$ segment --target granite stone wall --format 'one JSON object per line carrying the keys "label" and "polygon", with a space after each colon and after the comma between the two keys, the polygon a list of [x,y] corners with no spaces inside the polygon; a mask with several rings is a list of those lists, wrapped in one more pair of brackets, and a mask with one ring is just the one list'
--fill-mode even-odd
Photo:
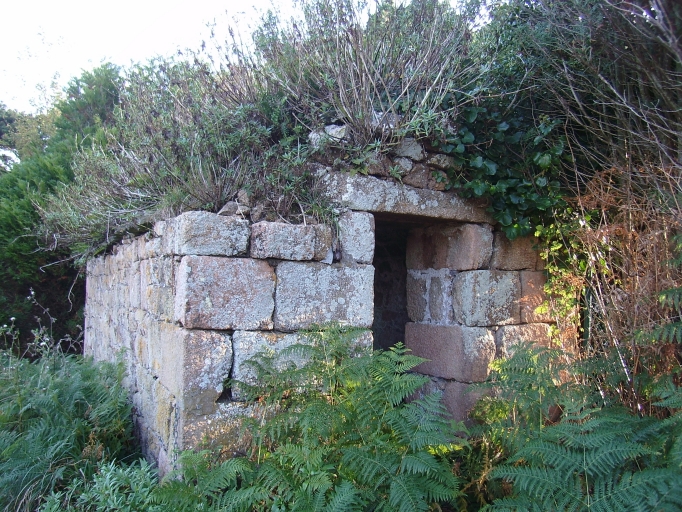
{"label": "granite stone wall", "polygon": [[488,366],[494,358],[507,356],[515,343],[523,340],[546,344],[549,340],[551,317],[534,312],[544,300],[543,288],[545,280],[542,264],[534,248],[535,241],[531,238],[522,238],[509,241],[502,232],[493,232],[493,226],[486,224],[442,224],[412,230],[407,243],[407,309],[410,320],[405,329],[405,343],[415,354],[430,360],[417,367],[417,371],[432,377],[433,385],[430,390],[442,390],[445,404],[456,420],[465,420],[467,413],[478,398],[477,394],[468,392],[471,383],[484,381],[488,375]]}
{"label": "granite stone wall", "polygon": [[521,338],[547,343],[551,319],[534,311],[543,299],[544,275],[531,238],[511,241],[496,229],[484,205],[443,191],[438,174],[448,163],[445,156],[429,153],[416,141],[409,140],[396,149],[392,163],[405,168],[404,184],[383,177],[380,164],[368,175],[337,172],[321,166],[317,173],[324,192],[338,207],[338,223],[334,227],[318,224],[297,225],[260,220],[241,204],[227,204],[220,214],[192,211],[156,225],[151,232],[115,246],[112,253],[90,260],[87,269],[85,352],[100,361],[122,359],[127,371],[126,382],[134,407],[135,426],[145,455],[164,472],[173,467],[181,450],[216,444],[233,453],[242,453],[248,440],[240,428],[240,419],[253,413],[238,389],[225,389],[226,379],[253,380],[243,362],[265,347],[276,351],[304,339],[299,331],[315,324],[334,322],[365,329],[356,343],[371,346],[373,328],[386,346],[402,339],[413,352],[430,360],[417,369],[432,378],[431,388],[442,391],[446,405],[455,418],[464,419],[476,397],[467,391],[470,384],[486,379],[489,361],[507,354]]}
{"label": "granite stone wall", "polygon": [[[345,212],[342,227],[333,241],[344,248],[339,262],[320,262],[332,251],[332,229],[327,226],[262,222],[253,224],[236,216],[224,216],[203,212],[189,212],[155,226],[153,232],[116,246],[112,255],[92,259],[87,266],[86,353],[101,361],[122,358],[127,371],[126,384],[133,400],[135,425],[144,453],[165,471],[172,467],[180,450],[208,442],[220,444],[236,453],[243,449],[246,441],[239,433],[239,417],[251,414],[237,390],[225,390],[223,384],[228,379],[251,380],[243,362],[265,347],[275,350],[302,340],[297,331],[315,324],[334,322],[368,329],[357,342],[371,347],[373,296],[373,229],[370,214]],[[363,240],[356,239],[358,232],[363,232]]]}

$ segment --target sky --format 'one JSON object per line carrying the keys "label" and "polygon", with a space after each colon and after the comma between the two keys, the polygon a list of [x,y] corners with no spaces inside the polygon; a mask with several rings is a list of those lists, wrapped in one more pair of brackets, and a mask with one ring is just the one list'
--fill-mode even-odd
{"label": "sky", "polygon": [[4,0],[0,6],[0,15],[3,20],[0,37],[0,102],[11,108],[26,112],[34,112],[48,101],[49,95],[40,91],[50,91],[50,85],[55,81],[60,90],[70,78],[80,75],[83,70],[91,70],[106,61],[125,66],[133,62],[143,62],[157,55],[169,56],[185,48],[197,49],[210,34],[207,23],[215,23],[217,34],[231,22],[245,34],[257,18],[257,12],[271,7],[270,0],[117,0],[113,2],[86,0]]}

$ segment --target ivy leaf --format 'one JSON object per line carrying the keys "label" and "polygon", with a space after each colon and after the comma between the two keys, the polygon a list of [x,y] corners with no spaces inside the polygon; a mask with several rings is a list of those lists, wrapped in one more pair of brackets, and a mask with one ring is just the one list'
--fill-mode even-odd
{"label": "ivy leaf", "polygon": [[468,132],[461,138],[462,143],[467,144],[473,143],[475,139],[475,138],[473,134],[474,133]]}
{"label": "ivy leaf", "polygon": [[477,108],[472,108],[468,110],[467,118],[468,123],[472,123],[477,119],[479,111]]}
{"label": "ivy leaf", "polygon": [[521,132],[516,132],[516,133],[510,136],[506,136],[505,138],[505,142],[512,144],[517,144],[521,140],[525,133]]}
{"label": "ivy leaf", "polygon": [[484,162],[482,157],[480,155],[470,161],[470,165],[475,168],[479,169],[483,167]]}
{"label": "ivy leaf", "polygon": [[498,168],[497,164],[491,161],[486,159],[484,162],[484,164],[486,168],[486,173],[491,176],[496,174]]}
{"label": "ivy leaf", "polygon": [[471,184],[471,188],[475,195],[479,197],[484,195],[488,188],[485,182],[477,181]]}
{"label": "ivy leaf", "polygon": [[550,167],[552,160],[551,155],[546,153],[537,153],[534,158],[535,163],[542,169],[544,170]]}
{"label": "ivy leaf", "polygon": [[510,226],[512,223],[512,217],[509,211],[505,210],[500,212],[497,216],[497,220],[499,221],[502,226]]}
{"label": "ivy leaf", "polygon": [[503,122],[498,125],[498,127],[497,127],[500,132],[503,132],[509,129],[509,124],[503,121]]}
{"label": "ivy leaf", "polygon": [[541,176],[541,177],[536,178],[536,184],[540,187],[544,187],[546,186],[548,182],[546,177]]}
{"label": "ivy leaf", "polygon": [[460,153],[460,154],[465,152],[465,147],[462,143],[458,144],[456,148],[454,148],[454,150],[456,153]]}

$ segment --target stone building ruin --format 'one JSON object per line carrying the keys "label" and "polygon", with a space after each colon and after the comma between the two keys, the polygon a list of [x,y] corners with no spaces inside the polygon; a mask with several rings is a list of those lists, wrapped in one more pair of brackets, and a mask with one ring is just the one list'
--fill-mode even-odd
{"label": "stone building ruin", "polygon": [[416,369],[431,378],[433,388],[442,391],[445,404],[455,419],[463,420],[477,398],[467,387],[486,379],[490,362],[519,340],[547,341],[552,318],[535,312],[543,297],[544,273],[532,239],[508,240],[485,210],[485,206],[442,190],[438,175],[448,164],[446,156],[427,152],[418,142],[408,139],[394,151],[392,163],[403,168],[402,184],[387,177],[385,166],[377,165],[366,176],[321,168],[319,178],[326,195],[340,208],[338,229],[319,224],[296,225],[279,222],[252,222],[242,208],[232,208],[233,216],[191,211],[156,225],[153,231],[115,246],[112,254],[90,260],[87,270],[85,352],[98,360],[123,360],[127,373],[125,384],[133,401],[135,425],[146,457],[157,462],[162,473],[173,466],[180,450],[201,447],[207,440],[238,449],[239,418],[251,412],[237,390],[223,389],[226,378],[250,380],[244,361],[265,347],[277,350],[301,340],[300,329],[332,321],[365,329],[358,342],[384,349],[402,340],[415,354],[430,359]]}

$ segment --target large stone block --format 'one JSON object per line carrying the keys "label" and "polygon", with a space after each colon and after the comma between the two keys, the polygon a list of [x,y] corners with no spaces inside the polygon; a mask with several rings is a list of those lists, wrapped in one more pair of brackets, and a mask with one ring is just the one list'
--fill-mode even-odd
{"label": "large stone block", "polygon": [[421,161],[426,157],[423,146],[414,138],[409,137],[402,140],[397,146],[393,148],[393,152],[396,156],[401,157],[408,158],[414,161]]}
{"label": "large stone block", "polygon": [[447,275],[435,275],[431,277],[429,288],[429,315],[432,322],[438,324],[448,324],[452,323],[452,295],[451,290],[452,280],[451,276]]}
{"label": "large stone block", "polygon": [[248,221],[234,216],[227,217],[207,212],[194,211],[185,213],[167,222],[163,231],[164,242],[174,255],[186,255],[229,256],[245,254],[247,249],[250,233]]}
{"label": "large stone block", "polygon": [[[275,354],[292,345],[306,342],[305,338],[297,334],[289,334],[266,332],[242,331],[236,331],[233,336],[234,361],[231,378],[249,385],[256,384],[256,371],[246,362],[260,352]],[[232,400],[242,401],[246,398],[238,383],[232,387]],[[289,363],[300,365],[302,361],[301,357],[292,356],[279,361],[284,367]]]}
{"label": "large stone block", "polygon": [[409,323],[406,325],[405,340],[406,346],[416,355],[430,360],[421,364],[415,368],[417,372],[436,377],[456,380],[460,382],[477,382],[484,381],[488,374],[488,366],[495,356],[496,349],[494,336],[491,330],[481,327],[449,326]]}
{"label": "large stone block", "polygon": [[351,212],[344,212],[339,218],[339,241],[343,262],[354,262],[362,264],[371,264],[374,258],[375,240],[375,223],[373,214],[362,212]]}
{"label": "large stone block", "polygon": [[331,248],[331,228],[324,225],[296,225],[283,223],[263,221],[253,225],[251,229],[251,256],[256,259],[272,258],[299,261],[322,260],[326,258]]}
{"label": "large stone block", "polygon": [[275,329],[283,331],[292,331],[307,327],[313,324],[323,324],[329,322],[339,322],[346,325],[369,328],[372,324],[373,316],[373,286],[374,268],[369,265],[360,265],[354,268],[318,263],[281,262],[277,268],[277,284],[275,318]]}
{"label": "large stone block", "polygon": [[251,445],[252,436],[248,429],[243,428],[243,422],[245,418],[254,418],[259,419],[269,416],[268,412],[264,407],[244,404],[239,402],[230,402],[226,403],[218,403],[215,413],[200,417],[183,418],[181,437],[177,443],[179,448],[186,450],[191,449],[220,448],[220,452],[230,457],[247,456]]}
{"label": "large stone block", "polygon": [[178,266],[176,282],[175,313],[175,320],[186,328],[227,330],[240,329],[272,329],[272,316],[274,305],[275,274],[267,262],[258,260],[222,258],[207,256],[184,256]]}
{"label": "large stone block", "polygon": [[508,272],[480,270],[459,273],[454,279],[453,290],[453,298],[454,320],[468,326],[486,326],[516,324],[520,323],[520,307],[519,300],[521,296],[520,278],[517,272]]}
{"label": "large stone block", "polygon": [[350,209],[371,212],[388,212],[432,218],[471,222],[479,222],[494,223],[483,202],[459,198],[454,192],[442,192],[415,188],[388,181],[381,180],[372,176],[352,175],[348,173],[326,171],[320,176],[325,195],[331,200],[343,204]]}
{"label": "large stone block", "polygon": [[150,366],[153,374],[175,395],[182,398],[184,410],[187,414],[200,415],[210,414],[215,411],[216,402],[223,390],[223,382],[229,378],[232,364],[232,348],[231,337],[226,333],[217,331],[195,330],[187,330],[172,324],[161,323],[158,330],[154,329],[149,331],[148,348],[150,355]]}
{"label": "large stone block", "polygon": [[406,260],[408,269],[437,269],[446,268],[454,270],[474,270],[487,267],[491,259],[493,238],[491,225],[486,224],[465,224],[457,226],[435,226],[424,229],[416,229],[411,232],[408,238]]}
{"label": "large stone block", "polygon": [[550,342],[550,325],[541,323],[534,324],[512,325],[500,327],[497,331],[495,337],[498,357],[509,357],[513,352],[514,346],[521,342],[530,342],[544,346],[549,346]]}
{"label": "large stone block", "polygon": [[483,395],[483,391],[474,387],[473,385],[454,381],[445,382],[443,393],[443,403],[448,411],[452,416],[454,421],[460,421],[464,422],[468,420],[468,414],[474,407],[476,403]]}
{"label": "large stone block", "polygon": [[494,234],[493,253],[491,263],[491,268],[502,270],[536,270],[542,263],[537,251],[534,247],[537,243],[537,239],[530,237],[520,237],[510,241],[503,232],[497,232]]}
{"label": "large stone block", "polygon": [[416,271],[408,271],[406,279],[406,293],[407,311],[409,319],[414,322],[421,322],[425,320],[428,312],[427,307],[427,278]]}
{"label": "large stone block", "polygon": [[143,310],[147,311],[156,318],[163,321],[173,321],[174,315],[175,299],[174,295],[175,279],[175,261],[170,257],[159,257],[140,261],[140,296],[141,294],[140,306]]}
{"label": "large stone block", "polygon": [[[172,445],[177,434],[178,420],[178,408],[177,397],[173,394],[147,371],[143,370],[136,373],[137,388],[132,398],[133,407],[139,423],[143,425],[147,431],[149,441],[155,437],[160,444],[167,448]],[[158,446],[151,455],[156,459],[158,455]]]}
{"label": "large stone block", "polygon": [[453,323],[452,291],[453,272],[447,269],[433,270],[435,269],[417,270],[410,269],[407,273],[407,284],[406,288],[407,310],[408,316],[411,321],[444,325],[449,325]]}
{"label": "large stone block", "polygon": [[547,297],[544,291],[544,287],[546,280],[545,273],[541,271],[520,271],[521,292],[522,296],[520,302],[521,309],[520,312],[522,323],[552,322],[553,319],[549,312],[541,313],[536,312],[538,308],[546,301]]}

